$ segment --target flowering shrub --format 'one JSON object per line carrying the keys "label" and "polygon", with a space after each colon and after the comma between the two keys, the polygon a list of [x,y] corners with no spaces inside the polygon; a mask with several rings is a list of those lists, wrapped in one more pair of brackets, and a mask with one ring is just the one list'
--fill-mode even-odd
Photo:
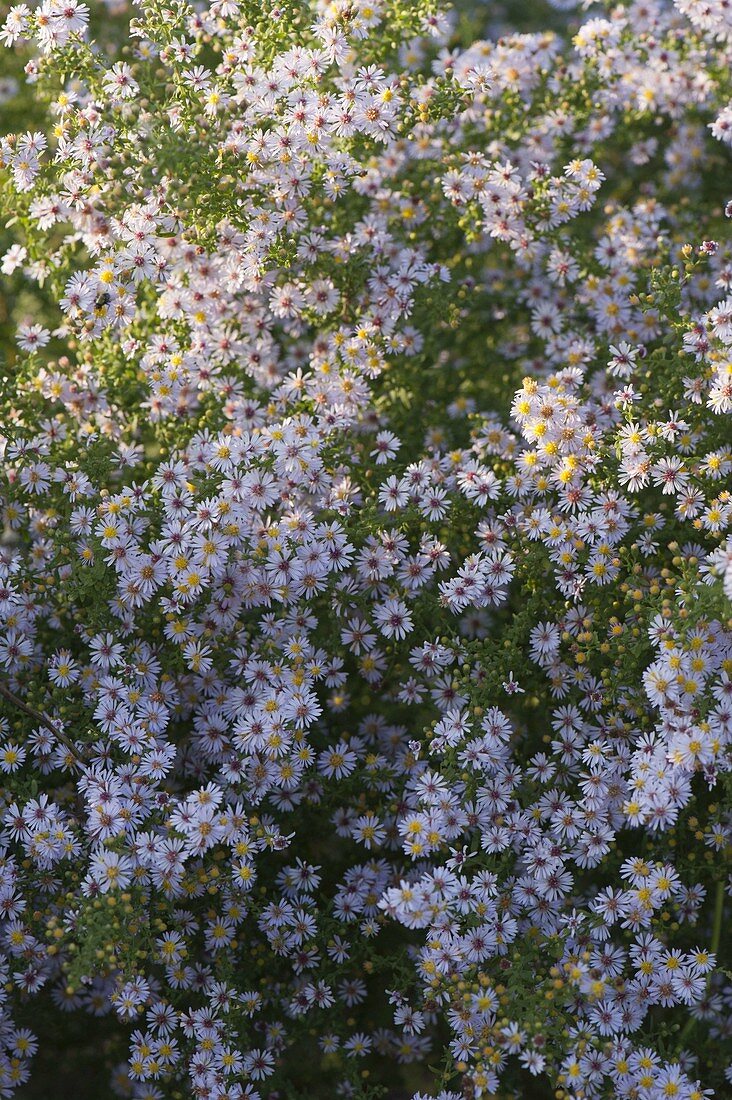
{"label": "flowering shrub", "polygon": [[142,0],[90,6],[77,0],[13,6],[3,24],[7,134],[0,141],[6,358],[0,395],[2,544],[0,548],[0,998],[0,1097],[30,1096],[35,1048],[63,1047],[79,1014],[114,1095],[139,1099],[533,1097],[689,1100],[732,1094],[732,977],[722,957],[730,893],[732,688],[732,247],[725,242],[732,129],[732,10],[727,0],[644,0],[539,14],[553,30],[530,29],[530,7],[517,4],[518,31],[479,10],[442,11],[433,0]]}

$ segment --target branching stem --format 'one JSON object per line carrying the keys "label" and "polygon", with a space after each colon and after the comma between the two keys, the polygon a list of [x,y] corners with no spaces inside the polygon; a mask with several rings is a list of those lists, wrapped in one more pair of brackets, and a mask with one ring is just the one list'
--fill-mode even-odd
{"label": "branching stem", "polygon": [[52,718],[42,711],[37,710],[29,705],[12,691],[0,679],[0,695],[21,711],[42,725],[52,733],[55,739],[63,745],[74,759],[83,767],[83,762],[78,752],[72,743],[61,730],[57,727]]}

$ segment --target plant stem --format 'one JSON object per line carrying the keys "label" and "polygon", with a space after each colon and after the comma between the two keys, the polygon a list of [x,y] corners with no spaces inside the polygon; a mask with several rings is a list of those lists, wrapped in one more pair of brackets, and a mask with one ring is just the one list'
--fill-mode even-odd
{"label": "plant stem", "polygon": [[717,954],[720,946],[723,920],[725,891],[725,881],[718,881],[716,892],[711,947],[711,953]]}
{"label": "plant stem", "polygon": [[0,680],[0,694],[9,702],[24,713],[47,728],[53,735],[67,750],[76,762],[83,767],[83,762],[76,749],[72,743],[61,730],[59,730],[53,720],[42,711],[35,710],[8,688],[4,683]]}
{"label": "plant stem", "polygon": [[[724,909],[725,889],[725,881],[719,880],[716,888],[710,951],[713,955],[718,955],[721,939]],[[692,1032],[697,1022],[694,1017],[690,1017],[680,1034],[679,1040],[682,1045]],[[706,986],[708,992],[711,982],[711,972],[707,975]]]}

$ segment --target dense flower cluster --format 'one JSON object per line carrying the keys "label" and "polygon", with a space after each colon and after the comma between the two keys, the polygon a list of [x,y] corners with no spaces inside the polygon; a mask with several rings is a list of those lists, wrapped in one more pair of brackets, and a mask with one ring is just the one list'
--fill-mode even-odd
{"label": "dense flower cluster", "polygon": [[0,408],[0,975],[0,1097],[27,1086],[39,1042],[80,1012],[103,1021],[112,1095],[142,1100],[322,1097],[464,1100],[486,1096],[696,1100],[732,1089],[732,977],[723,960],[732,845],[732,243],[726,243],[732,114],[732,10],[726,0],[629,0],[585,13],[545,12],[555,30],[521,30],[425,0],[136,1],[45,0],[11,7],[0,32],[11,65],[0,94],[9,110],[24,95],[27,129],[0,137],[0,195],[7,227],[1,266],[11,302]]}

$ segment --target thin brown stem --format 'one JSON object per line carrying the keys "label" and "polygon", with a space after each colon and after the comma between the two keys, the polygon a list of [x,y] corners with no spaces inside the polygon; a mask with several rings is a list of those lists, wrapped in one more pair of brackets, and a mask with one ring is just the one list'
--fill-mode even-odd
{"label": "thin brown stem", "polygon": [[0,695],[17,708],[50,731],[56,740],[64,746],[73,758],[83,767],[83,761],[73,744],[62,731],[58,729],[53,720],[45,713],[30,706],[7,687],[4,683],[0,680]]}

